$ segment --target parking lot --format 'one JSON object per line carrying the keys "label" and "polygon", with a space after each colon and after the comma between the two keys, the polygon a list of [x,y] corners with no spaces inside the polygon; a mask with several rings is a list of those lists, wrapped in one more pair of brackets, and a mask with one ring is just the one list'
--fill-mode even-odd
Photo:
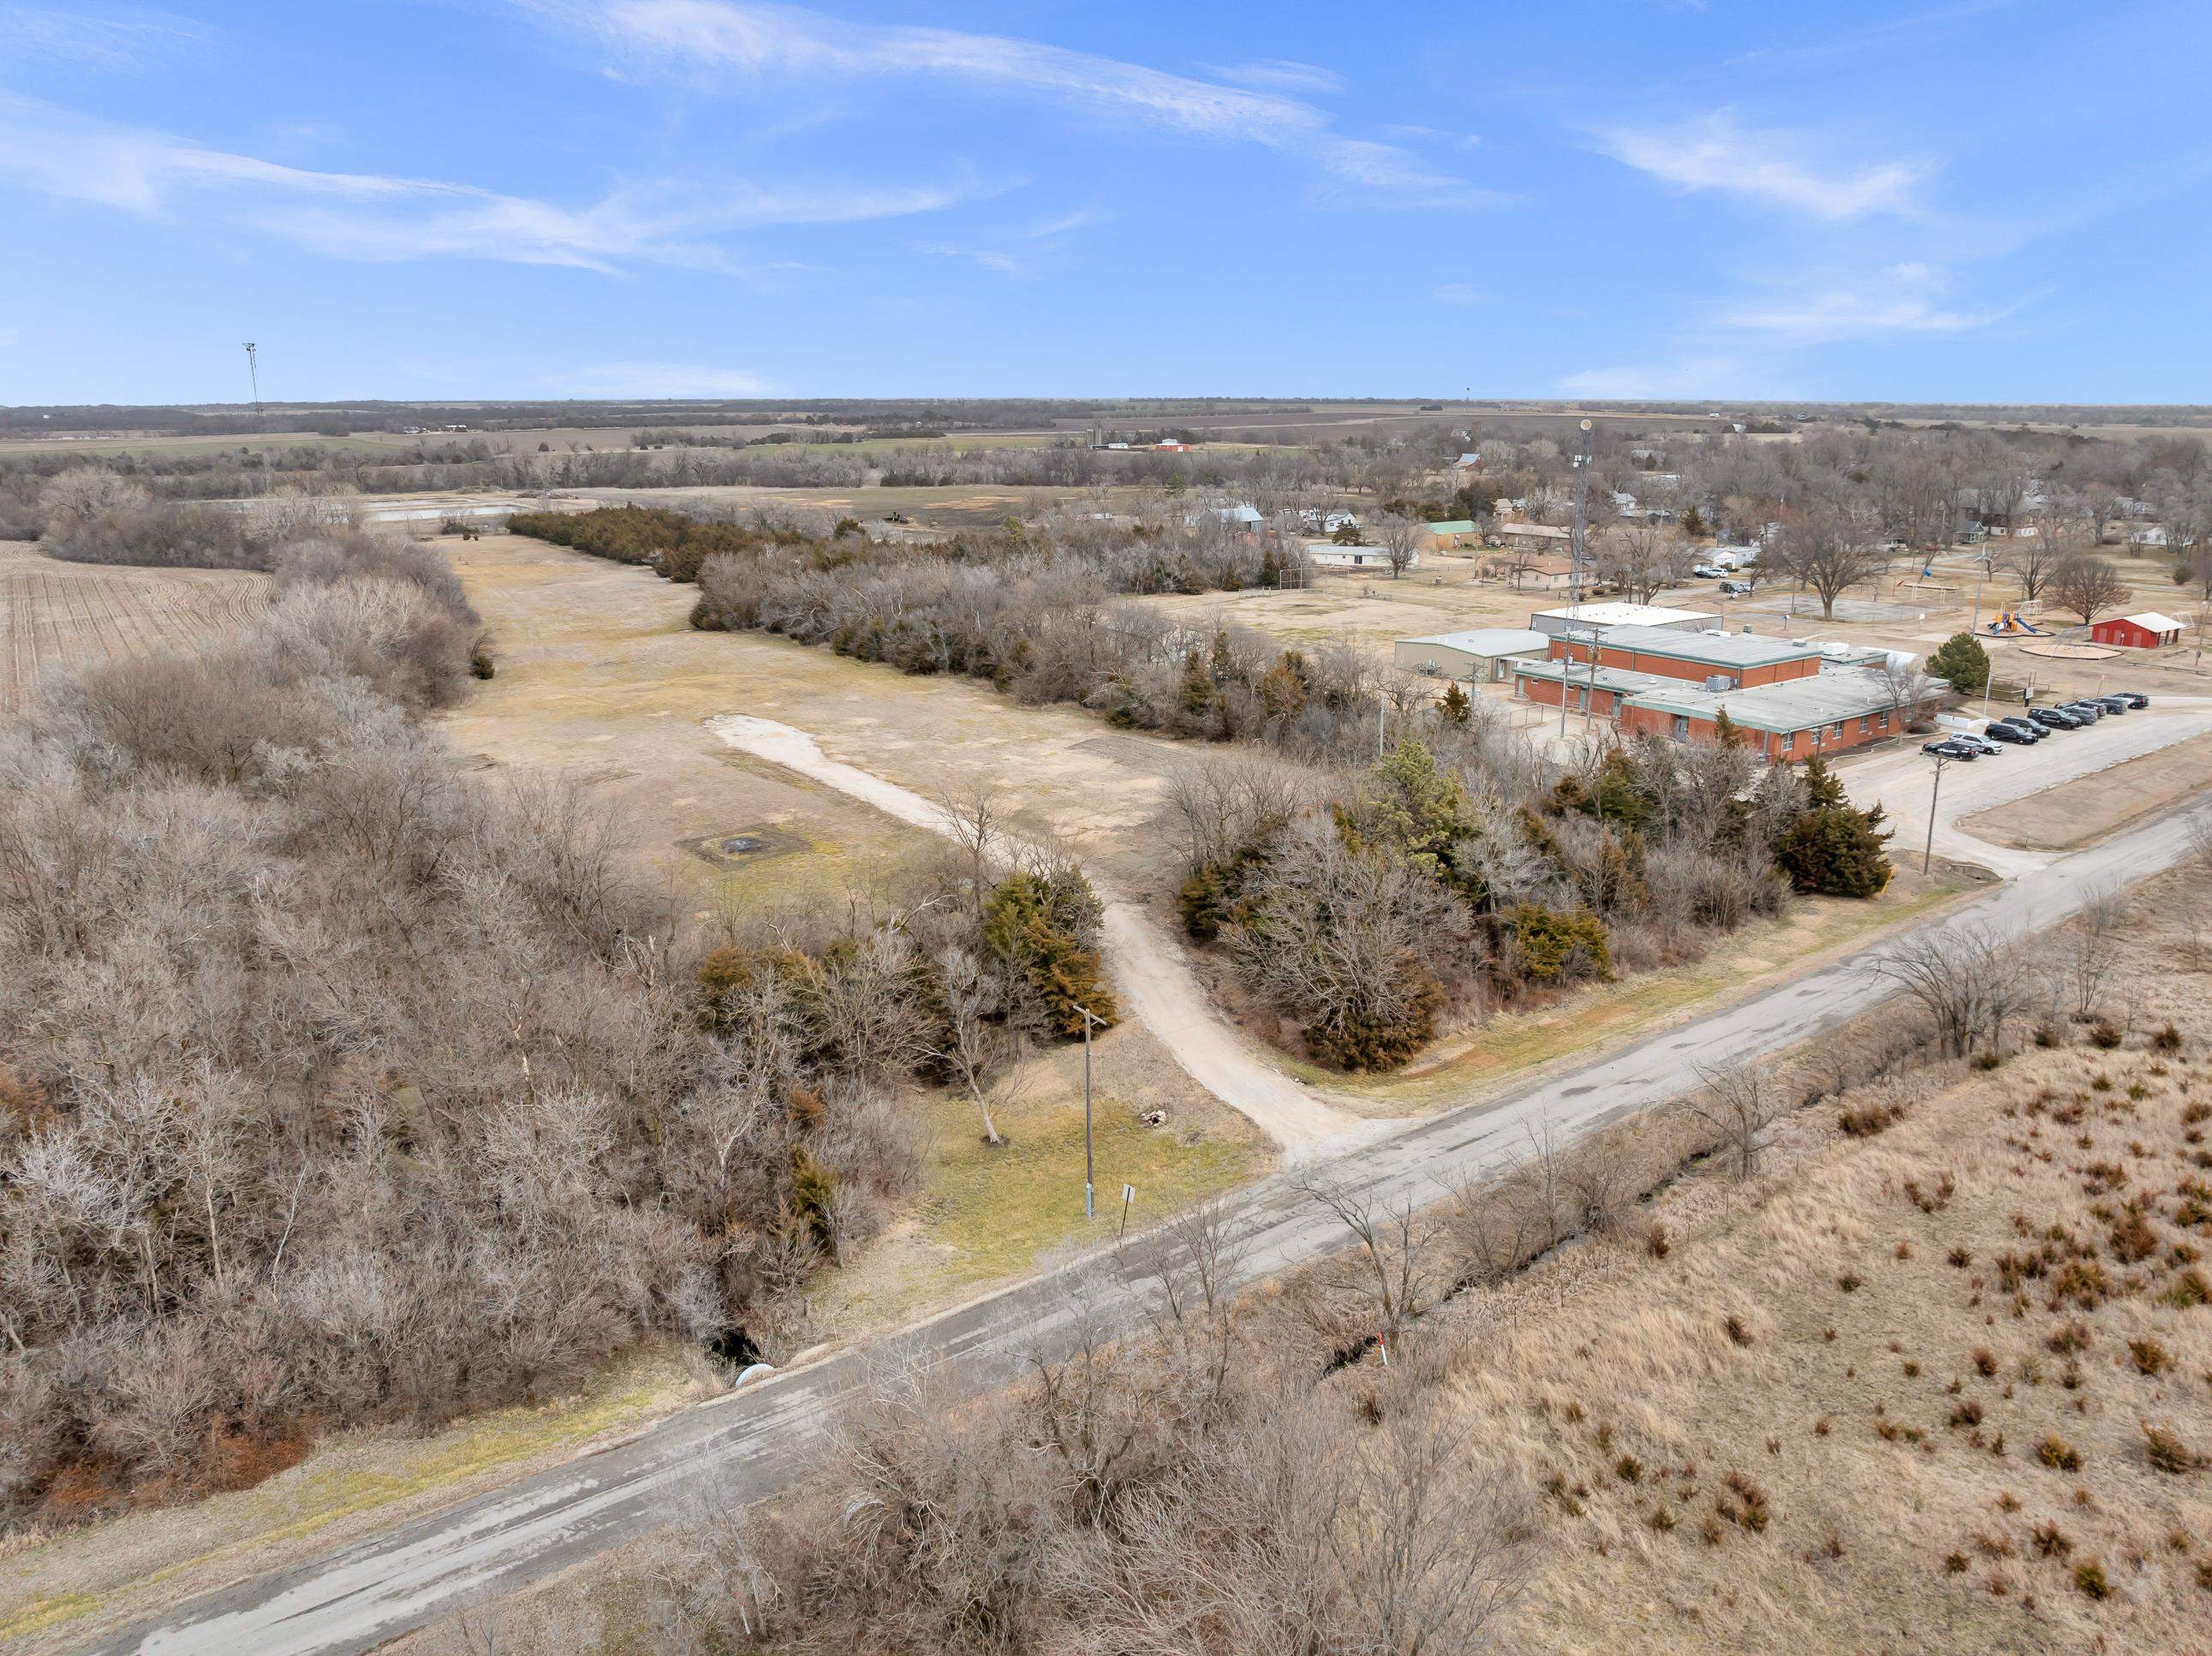
{"label": "parking lot", "polygon": [[[2150,707],[2104,719],[2083,730],[2057,732],[2033,747],[2008,747],[1996,755],[1943,766],[1934,847],[1937,854],[2013,875],[2040,867],[2058,853],[1997,843],[1971,831],[1978,825],[1962,822],[2212,731],[2212,697],[2154,698]],[[1936,764],[1917,740],[1840,761],[1837,767],[1855,802],[1881,802],[1895,829],[1894,854],[1917,858],[1926,840]],[[2193,782],[2176,792],[2193,792]]]}

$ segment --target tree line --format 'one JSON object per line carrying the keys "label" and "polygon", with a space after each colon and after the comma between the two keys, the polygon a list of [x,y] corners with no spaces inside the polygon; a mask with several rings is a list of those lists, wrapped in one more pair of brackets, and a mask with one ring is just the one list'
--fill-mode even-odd
{"label": "tree line", "polygon": [[794,1338],[803,1287],[870,1234],[914,1179],[919,1156],[901,1101],[915,1083],[986,1089],[1025,1041],[1060,1040],[1115,1014],[1097,956],[1097,906],[1079,870],[1048,854],[896,870],[875,903],[687,931],[629,874],[620,831],[573,790],[473,771],[422,717],[464,696],[484,655],[480,625],[444,561],[422,547],[346,534],[287,543],[270,556],[277,598],[265,619],[214,651],[114,662],[48,688],[0,749],[0,1526],[65,1523],[131,1502],[245,1484],[299,1456],[313,1429],[369,1421],[427,1426],[464,1410],[553,1393],[641,1337],[669,1335],[732,1362]]}

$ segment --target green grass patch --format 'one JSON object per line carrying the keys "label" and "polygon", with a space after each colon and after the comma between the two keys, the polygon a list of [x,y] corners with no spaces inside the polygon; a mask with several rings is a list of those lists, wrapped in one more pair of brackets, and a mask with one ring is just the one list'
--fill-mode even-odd
{"label": "green grass patch", "polygon": [[1186,1144],[1172,1127],[1147,1128],[1120,1101],[1100,1098],[1096,1106],[1093,1138],[1097,1219],[1087,1227],[1083,1215],[1084,1136],[1080,1109],[1001,1125],[1010,1142],[994,1149],[981,1142],[980,1119],[971,1107],[947,1100],[959,1113],[957,1123],[947,1121],[927,1174],[921,1216],[930,1240],[958,1251],[955,1275],[977,1282],[1019,1275],[1032,1268],[1040,1255],[1063,1242],[1111,1240],[1119,1227],[1123,1184],[1136,1187],[1128,1222],[1132,1230],[1153,1223],[1261,1172],[1268,1158],[1257,1144],[1210,1139]]}

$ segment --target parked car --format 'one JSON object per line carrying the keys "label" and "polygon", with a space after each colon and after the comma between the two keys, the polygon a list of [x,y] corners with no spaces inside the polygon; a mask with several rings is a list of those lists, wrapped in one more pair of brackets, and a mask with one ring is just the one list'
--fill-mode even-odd
{"label": "parked car", "polygon": [[2105,709],[2094,702],[2083,699],[2076,699],[2060,705],[2061,709],[2075,716],[2087,724],[2095,724],[2105,715]]}
{"label": "parked car", "polygon": [[2094,704],[2103,707],[2107,713],[2116,715],[2123,714],[2129,710],[2129,704],[2124,696],[2116,694],[2098,695],[2090,699]]}
{"label": "parked car", "polygon": [[1694,577],[1711,579],[1723,579],[1728,572],[1712,564],[1699,564],[1692,567],[1691,573]]}
{"label": "parked car", "polygon": [[1719,584],[1718,591],[1722,597],[1751,596],[1755,585],[1750,580],[1730,579],[1723,579]]}
{"label": "parked car", "polygon": [[2132,708],[2139,710],[2148,707],[2149,704],[2149,698],[2142,693],[2131,691],[2124,691],[2117,694]]}
{"label": "parked car", "polygon": [[1993,722],[2002,723],[2035,739],[2039,739],[2050,733],[2042,726],[2038,725],[2026,714],[2002,715]]}
{"label": "parked car", "polygon": [[1987,756],[1997,754],[2002,750],[1996,744],[1982,735],[1972,732],[1958,731],[1952,734],[1948,740],[1973,749],[1979,755]]}
{"label": "parked car", "polygon": [[2039,726],[2047,731],[2073,731],[2081,728],[2085,721],[2077,716],[2056,707],[2037,707],[2030,709],[2027,716]]}
{"label": "parked car", "polygon": [[1980,756],[1978,748],[1970,746],[1958,737],[1950,737],[1923,744],[1923,754],[1971,761]]}
{"label": "parked car", "polygon": [[1992,719],[1982,733],[1983,738],[1988,741],[2008,744],[2030,745],[2039,738],[2006,721]]}

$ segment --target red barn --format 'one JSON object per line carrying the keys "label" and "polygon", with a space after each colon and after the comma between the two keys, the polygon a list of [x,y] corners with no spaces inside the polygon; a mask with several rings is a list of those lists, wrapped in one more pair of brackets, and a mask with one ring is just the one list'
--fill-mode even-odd
{"label": "red barn", "polygon": [[2153,649],[2179,642],[2185,623],[2157,612],[2141,612],[2129,616],[2110,618],[2095,623],[2091,630],[2091,639],[2099,643],[2130,648]]}

